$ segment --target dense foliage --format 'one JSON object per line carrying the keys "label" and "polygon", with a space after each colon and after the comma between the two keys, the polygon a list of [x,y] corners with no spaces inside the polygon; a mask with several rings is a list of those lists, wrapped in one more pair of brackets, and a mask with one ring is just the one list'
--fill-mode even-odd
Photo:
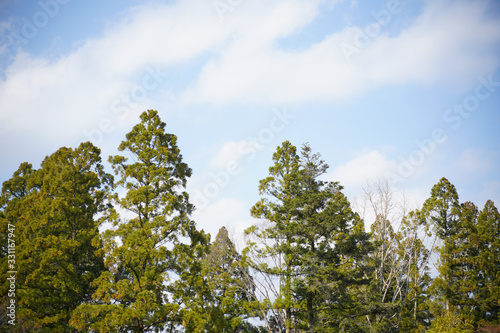
{"label": "dense foliage", "polygon": [[[299,151],[289,140],[282,143],[273,155],[268,175],[259,182],[260,200],[249,209],[256,223],[245,232],[247,243],[243,251],[239,252],[223,226],[212,243],[208,234],[198,230],[191,216],[194,208],[185,189],[192,171],[183,160],[175,135],[165,132],[166,125],[155,110],[147,110],[117,148],[123,154],[108,158],[116,177],[105,172],[98,148],[87,141],[75,149],[63,147],[45,159],[37,170],[30,163],[22,163],[12,177],[3,183],[0,198],[0,331],[17,332],[364,332],[473,332],[500,325],[500,214],[491,200],[482,209],[471,202],[460,203],[457,189],[445,178],[439,180],[422,206],[414,210],[400,209],[389,184],[381,180],[364,188],[363,205],[354,209],[337,182],[324,181],[328,166],[306,143]],[[16,309],[15,321],[7,314],[13,301]],[[16,289],[14,297],[11,289],[14,277]]]}

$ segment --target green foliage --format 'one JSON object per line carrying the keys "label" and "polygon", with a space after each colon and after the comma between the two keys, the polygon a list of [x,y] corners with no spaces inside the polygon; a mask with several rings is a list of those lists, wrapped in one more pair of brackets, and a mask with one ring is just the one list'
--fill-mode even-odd
{"label": "green foliage", "polygon": [[[192,170],[183,161],[175,135],[166,133],[164,124],[155,110],[147,110],[117,148],[124,154],[108,158],[118,181],[104,171],[98,148],[87,142],[74,149],[64,147],[44,159],[39,170],[24,162],[1,187],[0,202],[0,331],[19,332],[253,332],[390,332],[471,333],[480,326],[496,326],[500,321],[500,214],[491,200],[480,211],[473,202],[460,203],[456,188],[444,177],[436,184],[421,209],[410,212],[394,223],[388,213],[393,205],[389,188],[379,187],[381,197],[370,197],[376,216],[370,234],[365,233],[363,220],[352,209],[339,183],[321,180],[329,167],[306,143],[300,151],[287,140],[274,152],[268,176],[259,182],[260,199],[251,209],[251,215],[260,221],[245,231],[249,237],[246,250],[239,254],[225,229],[221,228],[213,243],[209,245],[209,236],[198,230],[190,217],[194,208],[185,189]],[[10,301],[8,271],[16,273],[16,326],[8,326],[7,305]],[[439,274],[432,280],[429,268],[433,263]],[[265,326],[254,326],[253,317],[264,321]],[[13,260],[12,241],[15,241],[15,264]],[[100,234],[99,227],[109,228]]]}
{"label": "green foliage", "polygon": [[264,304],[273,301],[272,307],[277,309],[281,314],[279,325],[285,325],[289,331],[292,325],[292,309],[294,305],[292,298],[292,282],[294,266],[296,266],[298,253],[294,249],[294,236],[298,222],[291,216],[292,204],[292,198],[298,194],[298,184],[297,179],[299,171],[299,158],[296,152],[296,148],[288,142],[284,142],[273,155],[274,165],[269,168],[270,176],[260,181],[259,194],[269,196],[264,197],[252,207],[251,212],[253,217],[265,219],[270,222],[270,226],[262,229],[252,228],[248,229],[247,234],[252,233],[259,239],[270,239],[271,243],[261,247],[257,247],[252,243],[247,250],[254,252],[258,258],[272,258],[279,263],[273,266],[262,262],[257,269],[273,276],[279,276],[280,291],[275,300],[268,299]]}
{"label": "green foliage", "polygon": [[474,333],[475,331],[474,327],[471,321],[463,316],[450,312],[438,317],[432,322],[431,328],[426,332],[431,333]]}
{"label": "green foliage", "polygon": [[[104,173],[99,154],[100,150],[88,142],[82,144],[76,149],[62,148],[44,160],[39,170],[34,170],[30,164],[23,163],[12,179],[3,183],[1,200],[3,211],[0,223],[3,234],[9,224],[15,226],[17,278],[17,315],[19,323],[16,327],[19,331],[27,330],[34,331],[41,329],[45,332],[67,332],[71,312],[82,302],[89,300],[93,290],[92,281],[101,274],[104,268],[97,228],[103,219],[95,217],[106,210],[106,197],[112,182],[111,176]],[[2,245],[1,271],[3,284],[6,267],[4,247]],[[2,295],[6,287],[2,284]]]}
{"label": "green foliage", "polygon": [[277,265],[269,265],[264,262],[256,268],[280,279],[280,293],[273,303],[273,307],[284,310],[282,318],[287,331],[293,327],[323,332],[353,324],[353,320],[345,320],[361,316],[359,300],[360,286],[367,283],[365,259],[371,248],[362,220],[351,209],[346,197],[341,192],[342,187],[337,183],[320,181],[319,177],[326,172],[328,166],[320,158],[319,154],[312,154],[309,146],[305,145],[299,157],[294,146],[286,140],[273,156],[274,165],[269,169],[270,176],[260,181],[259,191],[263,197],[251,210],[252,216],[269,221],[263,228],[253,228],[247,231],[259,240],[272,240],[261,248],[250,242],[247,251],[255,253],[257,258],[274,258]]}
{"label": "green foliage", "polygon": [[182,286],[191,291],[184,294],[183,301],[189,311],[189,318],[192,325],[189,329],[190,332],[258,332],[247,320],[255,311],[259,304],[256,300],[254,293],[255,286],[247,265],[236,250],[225,227],[222,227],[216,237],[214,243],[210,245],[209,251],[201,260],[201,273],[196,280]]}
{"label": "green foliage", "polygon": [[[434,279],[431,290],[432,300],[432,311],[437,318],[451,312],[455,313],[461,318],[467,318],[474,326],[498,323],[498,314],[500,295],[498,286],[500,281],[498,277],[500,273],[499,250],[499,234],[500,216],[492,201],[488,201],[481,213],[471,201],[459,205],[456,189],[443,178],[434,188],[430,199],[426,201],[425,207],[430,208],[428,212],[440,232],[437,233],[442,237],[442,246],[438,249],[440,257],[440,263],[438,267],[439,276]],[[441,226],[447,226],[446,230]]]}
{"label": "green foliage", "polygon": [[471,258],[476,265],[477,278],[476,291],[476,304],[477,317],[480,318],[481,324],[487,323],[496,324],[500,324],[500,214],[492,201],[488,200],[483,209],[479,214],[477,220],[477,236],[476,243],[479,250],[474,258]]}
{"label": "green foliage", "polygon": [[436,234],[440,239],[445,240],[449,237],[456,234],[459,229],[459,223],[460,207],[458,195],[455,186],[450,183],[444,176],[438,183],[434,185],[431,191],[431,197],[424,202],[423,211],[430,219],[435,229]]}
{"label": "green foliage", "polygon": [[[137,332],[158,331],[168,324],[173,327],[183,323],[181,312],[182,305],[172,300],[180,297],[172,281],[177,278],[186,279],[186,272],[198,274],[196,260],[205,250],[206,237],[195,229],[195,224],[189,217],[193,209],[188,199],[188,194],[182,190],[186,185],[187,178],[191,175],[191,170],[182,160],[175,135],[164,133],[165,125],[154,110],[148,110],[141,115],[141,121],[126,136],[126,140],[120,144],[119,150],[127,152],[132,161],[123,156],[110,156],[110,161],[115,172],[119,177],[116,186],[124,187],[125,193],[120,197],[117,193],[114,198],[120,210],[129,212],[127,216],[120,217],[115,211],[110,217],[113,221],[114,228],[107,230],[103,236],[103,245],[106,252],[105,263],[108,270],[93,282],[97,289],[93,296],[93,301],[80,306],[73,315],[72,324],[75,328],[103,332],[124,330]],[[189,243],[185,243],[182,239],[187,239]]]}
{"label": "green foliage", "polygon": [[433,308],[434,315],[438,316],[451,310],[451,299],[455,297],[454,284],[458,283],[457,278],[451,268],[455,267],[453,260],[457,258],[456,241],[460,238],[459,234],[461,230],[460,217],[461,211],[458,196],[456,189],[446,178],[442,178],[431,190],[431,196],[424,202],[423,209],[424,216],[432,226],[437,236],[441,243],[441,246],[437,246],[433,249],[440,255],[439,276],[434,280],[430,290],[433,295]]}
{"label": "green foliage", "polygon": [[[369,304],[371,309],[369,324],[372,332],[418,332],[428,326],[431,317],[426,300],[431,279],[429,269],[429,260],[430,252],[422,241],[422,233],[425,233],[426,225],[420,211],[412,211],[401,219],[398,231],[394,232],[389,220],[383,223],[379,216],[372,226],[372,236],[377,247],[374,257],[376,286],[371,289],[372,297]],[[383,232],[385,223],[386,232]]]}

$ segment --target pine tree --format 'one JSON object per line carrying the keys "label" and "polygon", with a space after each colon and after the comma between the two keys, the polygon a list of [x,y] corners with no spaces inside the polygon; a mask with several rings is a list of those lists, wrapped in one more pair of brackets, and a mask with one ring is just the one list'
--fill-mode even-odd
{"label": "pine tree", "polygon": [[457,234],[459,230],[458,224],[460,213],[460,207],[458,194],[456,188],[443,176],[438,183],[433,186],[430,198],[425,201],[423,211],[431,221],[434,226],[435,233],[441,240],[445,240],[449,237]]}
{"label": "pine tree", "polygon": [[477,241],[478,237],[478,208],[471,202],[466,202],[461,205],[459,223],[459,231],[456,236],[450,238],[449,244],[450,254],[444,254],[448,263],[446,270],[448,275],[452,277],[450,287],[454,292],[450,301],[456,308],[458,312],[470,318],[475,322],[474,315],[477,302],[477,296],[478,278],[480,273],[475,259],[481,250]]}
{"label": "pine tree", "polygon": [[311,332],[331,331],[337,325],[343,329],[354,330],[363,314],[367,311],[366,304],[363,304],[361,295],[369,283],[370,268],[367,264],[367,258],[372,249],[368,234],[364,230],[364,224],[357,214],[353,212],[347,199],[341,192],[342,188],[338,183],[321,181],[320,177],[327,171],[328,165],[320,159],[320,154],[313,154],[307,143],[301,150],[301,176],[302,190],[299,196],[295,198],[295,213],[300,223],[298,230],[302,240],[300,247],[300,275],[299,280],[305,288],[299,291],[296,296],[305,306],[307,317],[307,329]]}
{"label": "pine tree", "polygon": [[110,161],[115,172],[120,178],[115,185],[125,189],[124,194],[115,196],[115,200],[120,210],[127,213],[120,216],[116,213],[112,216],[114,227],[104,233],[103,241],[106,252],[106,265],[109,270],[94,281],[97,289],[93,296],[93,301],[79,307],[72,317],[72,325],[78,329],[105,332],[119,330],[143,332],[182,325],[182,305],[175,301],[178,291],[173,288],[175,279],[185,278],[186,272],[198,274],[196,260],[204,251],[207,240],[203,233],[196,230],[195,224],[189,217],[193,209],[187,193],[183,189],[186,185],[187,178],[191,175],[191,169],[183,161],[177,143],[177,136],[165,132],[166,124],[161,121],[156,111],[149,110],[141,114],[141,121],[126,136],[126,140],[121,142],[118,149],[127,153],[132,161],[123,156],[110,156]]}

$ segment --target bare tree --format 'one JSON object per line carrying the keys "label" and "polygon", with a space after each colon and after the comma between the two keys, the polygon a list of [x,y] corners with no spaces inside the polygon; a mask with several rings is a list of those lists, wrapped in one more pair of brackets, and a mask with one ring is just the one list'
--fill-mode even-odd
{"label": "bare tree", "polygon": [[428,228],[424,219],[421,218],[418,211],[408,212],[409,203],[406,195],[395,190],[387,180],[380,179],[374,182],[369,182],[362,188],[363,193],[360,205],[366,218],[371,220],[372,239],[377,246],[373,254],[373,260],[375,267],[375,277],[377,284],[380,305],[384,310],[366,318],[371,326],[384,320],[392,322],[397,326],[402,319],[403,307],[412,313],[413,322],[417,322],[418,312],[421,307],[421,287],[429,283],[428,268],[430,252]]}

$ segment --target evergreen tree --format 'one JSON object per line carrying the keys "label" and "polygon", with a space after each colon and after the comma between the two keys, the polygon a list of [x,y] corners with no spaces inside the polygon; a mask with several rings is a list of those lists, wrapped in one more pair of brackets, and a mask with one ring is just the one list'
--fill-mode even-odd
{"label": "evergreen tree", "polygon": [[439,276],[434,279],[430,290],[432,295],[434,315],[439,316],[447,312],[452,310],[451,305],[452,300],[455,296],[455,292],[452,287],[456,282],[456,278],[451,270],[452,264],[459,254],[454,249],[456,242],[459,238],[460,226],[460,218],[461,210],[459,202],[458,194],[455,187],[445,178],[441,178],[439,182],[433,186],[430,197],[424,203],[422,211],[425,218],[429,220],[429,224],[433,226],[433,230],[440,241],[441,246],[437,246],[433,249],[440,254],[439,272]]}
{"label": "evergreen tree", "polygon": [[338,324],[339,328],[351,330],[360,325],[359,320],[368,310],[363,302],[362,295],[368,284],[371,271],[366,259],[372,248],[368,235],[364,230],[364,224],[357,214],[353,212],[347,199],[341,192],[342,188],[338,183],[321,181],[320,177],[327,171],[328,165],[320,159],[320,154],[313,154],[309,146],[304,144],[301,153],[301,166],[300,181],[302,189],[294,200],[294,214],[299,222],[298,233],[301,238],[299,244],[299,277],[296,297],[306,311],[299,311],[297,315],[302,316],[309,332],[333,331]]}
{"label": "evergreen tree", "polygon": [[475,263],[477,275],[475,305],[477,319],[483,326],[485,323],[494,324],[500,324],[500,214],[492,201],[488,200],[483,209],[479,214],[477,220],[477,237],[475,240],[478,250],[477,255],[470,259]]}
{"label": "evergreen tree", "polygon": [[319,177],[325,173],[328,167],[320,158],[319,154],[312,154],[309,145],[303,146],[301,158],[296,152],[296,148],[286,140],[273,156],[274,165],[269,169],[270,176],[260,182],[260,194],[264,196],[252,209],[251,214],[257,218],[265,219],[269,223],[263,228],[254,227],[249,230],[257,240],[271,239],[264,247],[258,248],[256,243],[250,243],[249,251],[255,251],[259,257],[278,257],[277,265],[271,266],[264,263],[257,268],[280,277],[280,295],[274,302],[274,307],[282,308],[285,315],[285,330],[290,333],[293,327],[314,332],[330,332],[343,330],[351,330],[358,325],[354,319],[363,315],[359,301],[360,286],[367,283],[367,274],[366,257],[371,248],[362,220],[351,209],[346,197],[341,192],[342,187],[337,183],[320,181]]}
{"label": "evergreen tree", "polygon": [[8,224],[15,225],[17,280],[17,314],[19,322],[16,328],[21,331],[65,332],[72,331],[67,325],[72,311],[81,303],[89,300],[93,289],[91,283],[104,269],[102,253],[100,248],[98,227],[102,220],[96,216],[107,209],[106,197],[112,182],[111,176],[104,173],[100,157],[100,150],[88,142],[80,145],[77,149],[62,148],[42,161],[41,169],[35,171],[29,164],[23,163],[12,179],[4,183],[2,191],[2,203],[4,216],[1,221],[2,229]]}
{"label": "evergreen tree", "polygon": [[[448,315],[458,317],[469,322],[476,327],[481,324],[489,322],[494,323],[499,319],[489,317],[490,312],[484,308],[484,297],[492,296],[492,289],[485,293],[485,285],[495,276],[496,272],[486,273],[484,257],[490,258],[494,264],[494,256],[490,249],[495,247],[494,242],[489,241],[491,231],[495,232],[495,219],[494,206],[490,203],[485,206],[485,213],[481,213],[481,219],[477,208],[471,201],[458,205],[458,195],[454,187],[443,178],[433,189],[433,193],[423,206],[427,208],[435,225],[437,234],[442,241],[442,245],[439,249],[440,260],[438,268],[439,276],[435,278],[431,289],[433,300],[433,311],[436,316]],[[489,231],[485,232],[485,214],[491,214],[488,225]],[[432,216],[432,212],[439,213]]]}
{"label": "evergreen tree", "polygon": [[286,333],[290,333],[293,322],[292,314],[295,306],[292,297],[292,286],[299,253],[293,249],[297,238],[295,230],[298,222],[292,215],[292,198],[298,194],[299,185],[297,179],[299,172],[299,158],[296,152],[296,147],[286,140],[273,155],[274,165],[269,168],[270,176],[260,181],[259,193],[265,196],[251,208],[252,217],[265,219],[269,222],[268,226],[259,229],[256,225],[248,229],[245,233],[254,235],[258,239],[271,240],[262,247],[257,247],[255,243],[249,243],[249,247],[246,252],[253,251],[258,258],[270,258],[274,263],[263,262],[255,268],[265,273],[278,278],[279,293],[274,301],[269,299],[264,303],[274,302],[272,308],[277,309],[279,313],[277,325],[284,326]]}
{"label": "evergreen tree", "polygon": [[472,323],[471,320],[459,314],[450,311],[441,316],[434,319],[429,330],[426,332],[431,333],[472,333],[476,332]]}
{"label": "evergreen tree", "polygon": [[223,226],[219,231],[214,242],[210,245],[208,253],[201,259],[202,273],[197,281],[183,287],[195,290],[198,285],[198,292],[185,294],[190,296],[184,298],[185,305],[190,310],[191,322],[198,324],[190,328],[189,332],[257,332],[256,328],[247,321],[248,318],[253,317],[258,305],[254,294],[255,286],[248,268],[229,237],[227,229]]}
{"label": "evergreen tree", "polygon": [[458,194],[456,188],[444,177],[436,184],[435,184],[431,190],[431,196],[424,203],[423,212],[433,225],[434,227],[434,231],[441,240],[445,240],[449,237],[458,233],[459,229],[460,206]]}
{"label": "evergreen tree", "polygon": [[454,292],[450,301],[456,308],[457,312],[472,319],[475,324],[476,320],[474,315],[478,299],[477,298],[478,278],[480,273],[478,269],[479,268],[475,260],[481,250],[477,241],[478,239],[478,208],[471,202],[466,202],[461,205],[459,224],[459,231],[456,236],[452,236],[448,242],[449,253],[443,253],[445,260],[449,264],[441,268],[452,278],[450,287]]}
{"label": "evergreen tree", "polygon": [[[10,271],[17,271],[16,278],[16,289],[23,288],[20,281],[24,281],[28,271],[22,263],[21,258],[16,251],[21,250],[22,235],[25,231],[21,229],[28,221],[27,204],[29,195],[33,192],[37,193],[39,187],[33,181],[35,171],[30,163],[24,162],[14,173],[13,177],[3,183],[0,199],[0,241],[0,275],[1,281],[0,288],[0,295],[2,295],[0,326],[4,332],[10,329],[14,332],[23,332],[30,330],[35,332],[40,330],[40,326],[22,315],[23,310],[19,306],[19,292],[16,290],[15,301],[17,310],[15,324],[14,328],[8,321],[13,319],[7,316],[8,311],[7,307],[10,303],[12,297],[8,297],[10,286],[7,279],[11,277]],[[12,247],[10,251],[8,241],[9,233],[11,242]]]}
{"label": "evergreen tree", "polygon": [[73,326],[79,329],[104,332],[113,331],[131,331],[135,332],[158,331],[166,327],[172,329],[182,324],[182,304],[173,301],[179,291],[173,288],[175,279],[185,278],[186,272],[199,275],[199,265],[195,262],[204,251],[207,240],[203,233],[197,231],[194,223],[189,217],[194,207],[189,202],[188,194],[184,191],[187,179],[191,174],[191,170],[183,161],[177,143],[177,136],[165,132],[166,124],[161,121],[156,111],[149,110],[141,114],[141,122],[133,127],[119,146],[119,150],[127,152],[131,160],[123,156],[109,157],[113,168],[119,179],[116,185],[126,189],[122,196],[116,195],[115,200],[118,206],[125,213],[120,217],[116,213],[112,216],[114,227],[106,231],[103,238],[106,255],[105,265],[110,269],[93,282],[97,289],[93,296],[93,301],[80,306],[74,314],[72,320]]}

